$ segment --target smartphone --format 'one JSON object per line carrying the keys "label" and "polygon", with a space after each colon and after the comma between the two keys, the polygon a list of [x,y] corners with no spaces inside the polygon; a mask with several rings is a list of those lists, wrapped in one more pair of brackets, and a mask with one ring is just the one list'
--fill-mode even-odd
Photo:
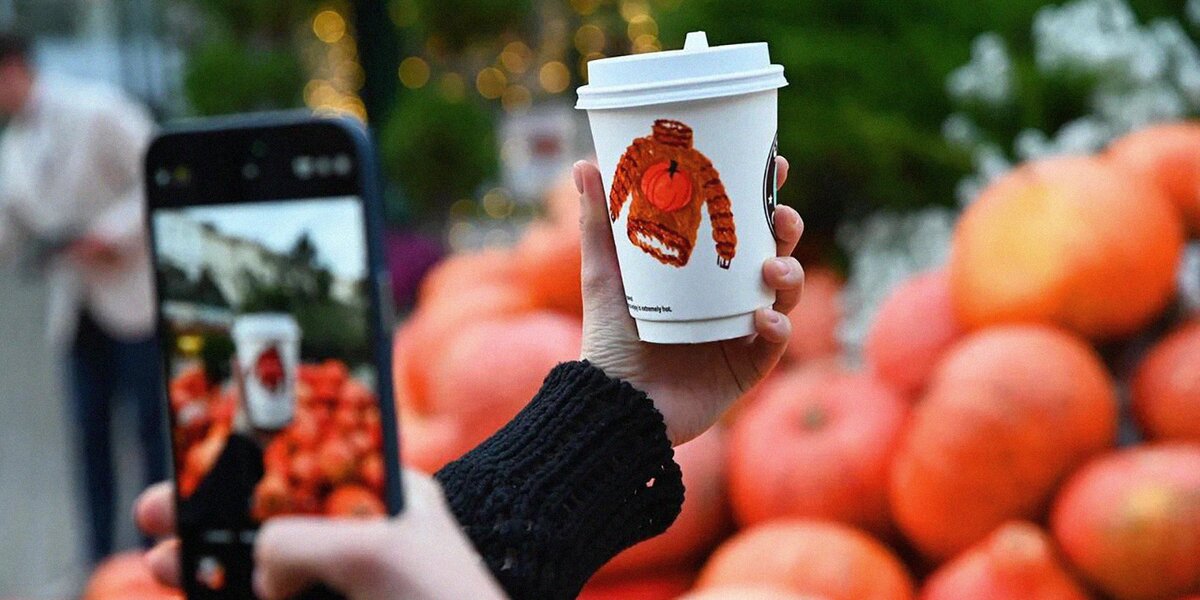
{"label": "smartphone", "polygon": [[152,142],[146,160],[148,220],[156,284],[159,344],[167,389],[184,591],[190,600],[251,598],[252,545],[263,521],[280,515],[377,516],[398,514],[402,508],[397,432],[390,373],[390,301],[380,245],[381,199],[375,157],[365,128],[352,120],[276,114],[206,121],[169,129]]}

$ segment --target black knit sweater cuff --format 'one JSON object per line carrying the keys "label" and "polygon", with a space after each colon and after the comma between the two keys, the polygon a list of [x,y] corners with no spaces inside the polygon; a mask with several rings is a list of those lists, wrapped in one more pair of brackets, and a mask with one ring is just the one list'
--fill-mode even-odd
{"label": "black knit sweater cuff", "polygon": [[663,532],[679,514],[684,494],[680,467],[674,461],[663,418],[646,395],[583,361],[558,365],[548,376],[538,394],[509,424],[462,458],[446,466],[436,475],[447,492],[449,504],[492,572],[513,598],[574,598],[590,576],[621,550]]}

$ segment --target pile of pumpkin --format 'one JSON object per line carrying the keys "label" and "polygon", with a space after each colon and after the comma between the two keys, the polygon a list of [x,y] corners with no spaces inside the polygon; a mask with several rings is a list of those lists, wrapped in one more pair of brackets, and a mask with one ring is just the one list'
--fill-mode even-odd
{"label": "pile of pumpkin", "polygon": [[[340,516],[375,516],[387,513],[382,498],[385,474],[379,411],[375,392],[352,376],[343,361],[333,360],[298,365],[295,414],[291,424],[274,436],[264,449],[264,476],[254,490],[251,509],[254,518],[261,521],[280,514],[304,514]],[[200,364],[182,369],[169,383],[168,394],[176,425],[171,432],[177,460],[179,495],[186,500],[217,461],[230,435],[239,398],[236,384],[211,382]]]}
{"label": "pile of pumpkin", "polygon": [[[1189,324],[1176,303],[1177,274],[1188,234],[1200,235],[1200,124],[1154,127],[1129,136],[1097,156],[1053,158],[1023,165],[992,184],[958,222],[949,264],[899,285],[876,314],[858,369],[844,365],[838,340],[840,280],[829,271],[810,267],[804,298],[792,317],[796,332],[784,365],[732,410],[720,426],[676,450],[688,491],[682,515],[666,534],[630,549],[602,569],[583,592],[587,600],[656,598],[882,600],[1181,599],[1200,592],[1200,323]],[[524,405],[554,363],[578,357],[580,323],[577,196],[568,185],[549,194],[549,218],[534,225],[515,247],[454,256],[433,271],[421,290],[418,308],[397,334],[395,360],[406,464],[431,472],[489,436]]]}
{"label": "pile of pumpkin", "polygon": [[[950,264],[899,285],[876,313],[860,368],[845,365],[838,340],[841,282],[831,271],[810,267],[803,300],[793,314],[794,338],[781,367],[733,408],[719,426],[675,450],[688,488],[682,514],[666,533],[623,552],[596,574],[580,597],[589,600],[756,600],[1076,600],[1200,600],[1200,322],[1175,304],[1176,274],[1187,236],[1200,236],[1200,124],[1153,127],[1122,139],[1099,156],[1056,158],[1025,164],[993,183],[964,214],[956,229]],[[441,263],[424,282],[416,310],[396,334],[395,370],[405,464],[431,473],[492,434],[527,402],[553,365],[579,356],[581,319],[576,195],[569,183],[549,194],[547,215],[515,247],[457,255]]]}

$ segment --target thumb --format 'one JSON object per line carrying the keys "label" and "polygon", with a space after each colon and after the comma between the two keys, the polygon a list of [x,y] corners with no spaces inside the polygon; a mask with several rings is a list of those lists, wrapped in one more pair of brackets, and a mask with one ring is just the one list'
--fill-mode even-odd
{"label": "thumb", "polygon": [[599,170],[592,162],[578,161],[573,168],[574,179],[581,196],[581,233],[582,269],[581,273],[585,315],[608,307],[625,305],[624,295],[606,199]]}
{"label": "thumb", "polygon": [[294,518],[279,517],[269,521],[260,531],[255,547],[254,589],[257,596],[267,600],[289,598],[321,582],[350,598],[359,597],[358,591],[378,588],[387,571],[387,560],[396,554],[389,550],[388,520],[361,521],[345,519]]}

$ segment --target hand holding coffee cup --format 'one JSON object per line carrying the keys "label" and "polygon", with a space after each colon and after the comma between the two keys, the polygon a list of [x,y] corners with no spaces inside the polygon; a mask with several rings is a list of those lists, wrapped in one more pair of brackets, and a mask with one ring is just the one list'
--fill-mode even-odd
{"label": "hand holding coffee cup", "polygon": [[683,50],[601,59],[589,63],[589,84],[579,89],[578,108],[587,109],[605,190],[628,308],[642,341],[658,343],[700,343],[744,337],[754,333],[754,311],[774,303],[774,292],[761,282],[760,265],[775,254],[773,214],[778,183],[776,170],[777,88],[786,85],[781,66],[771,64],[766,43],[709,47],[704,32],[690,33]]}

